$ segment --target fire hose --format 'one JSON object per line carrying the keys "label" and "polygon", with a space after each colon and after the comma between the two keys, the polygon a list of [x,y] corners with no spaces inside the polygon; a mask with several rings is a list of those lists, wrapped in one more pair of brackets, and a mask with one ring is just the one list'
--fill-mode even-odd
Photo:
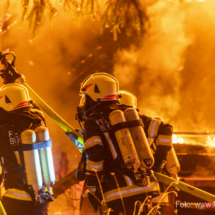
{"label": "fire hose", "polygon": [[[83,135],[81,134],[73,127],[62,118],[49,106],[39,97],[36,93],[26,82],[24,76],[19,74],[20,73],[17,73],[14,67],[14,62],[13,60],[11,64],[7,61],[8,68],[11,68],[11,71],[10,71],[15,78],[15,82],[23,85],[29,90],[29,94],[32,99],[39,105],[41,109],[57,123],[64,131],[73,133],[76,137],[79,142],[83,144],[84,143],[83,139]],[[173,187],[176,187],[185,192],[202,199],[212,203],[215,202],[215,195],[212,194],[180,181],[157,172],[154,172],[155,176],[157,177],[158,181],[170,185],[171,183]],[[6,58],[1,58],[1,55],[2,57],[4,53],[0,52],[0,58],[1,62],[5,65],[5,62],[4,62]],[[5,69],[4,71],[0,71],[4,74],[5,74]],[[18,77],[16,77],[17,75],[18,74]],[[15,61],[15,56],[14,59]]]}
{"label": "fire hose", "polygon": [[61,127],[64,131],[73,133],[76,137],[78,141],[82,144],[84,144],[83,138],[82,134],[81,134],[73,127],[68,123],[61,117],[49,106],[41,99],[29,85],[25,82],[24,77],[25,76],[21,76],[17,81],[16,83],[20,83],[21,84],[27,88],[29,92],[29,94],[32,100],[36,102],[43,111],[52,119]]}
{"label": "fire hose", "polygon": [[0,215],[7,215],[5,210],[3,206],[1,200],[0,202]]}
{"label": "fire hose", "polygon": [[213,203],[215,202],[215,195],[212,194],[197,188],[188,184],[173,178],[167,176],[163,174],[156,172],[154,172],[154,174],[158,180],[160,182],[164,183],[168,185],[172,184],[173,187],[176,187],[181,190],[192,195],[207,201]]}

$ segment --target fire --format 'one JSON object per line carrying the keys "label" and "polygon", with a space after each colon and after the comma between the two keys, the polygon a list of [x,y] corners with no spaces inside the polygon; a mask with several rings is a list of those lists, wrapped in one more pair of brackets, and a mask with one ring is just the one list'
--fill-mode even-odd
{"label": "fire", "polygon": [[177,138],[177,136],[176,135],[172,135],[172,143],[180,143],[180,144],[184,143],[184,142],[183,138]]}
{"label": "fire", "polygon": [[200,145],[206,147],[215,147],[215,134],[211,134],[211,136],[210,136],[205,133],[191,133],[193,134],[188,134],[172,135],[172,143],[175,144],[181,144],[196,145]]}
{"label": "fire", "polygon": [[215,137],[211,138],[213,137],[208,136],[206,139],[206,142],[207,146],[211,147],[215,147]]}

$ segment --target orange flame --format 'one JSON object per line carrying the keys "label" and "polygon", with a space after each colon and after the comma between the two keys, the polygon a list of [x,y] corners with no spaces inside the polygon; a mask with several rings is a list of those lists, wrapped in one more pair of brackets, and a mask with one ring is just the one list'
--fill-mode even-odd
{"label": "orange flame", "polygon": [[207,146],[211,147],[215,147],[215,137],[211,138],[213,137],[208,136],[206,139],[206,142]]}

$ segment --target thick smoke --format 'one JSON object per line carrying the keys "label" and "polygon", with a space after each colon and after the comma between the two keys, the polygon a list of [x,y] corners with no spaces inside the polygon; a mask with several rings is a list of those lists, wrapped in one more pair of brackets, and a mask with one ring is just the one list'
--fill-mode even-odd
{"label": "thick smoke", "polygon": [[[214,92],[215,47],[214,43],[215,33],[215,4],[214,0],[207,0],[203,2],[194,1],[181,3],[177,0],[167,1],[161,0],[141,1],[149,3],[147,10],[149,17],[149,21],[146,25],[146,32],[139,47],[133,46],[126,50],[118,50],[115,57],[114,75],[120,80],[120,88],[130,91],[137,95],[139,108],[141,112],[152,116],[159,115],[173,124],[176,130],[201,131],[209,130],[214,131],[215,103],[213,98]],[[26,21],[21,29],[19,25],[21,4],[16,0],[10,0],[11,4],[9,10],[12,15],[7,24],[18,21],[0,37],[0,42],[3,46],[3,51],[8,49],[16,53],[17,57],[16,66],[18,71],[26,76],[28,84],[60,115],[75,127],[79,127],[74,118],[79,99],[78,94],[80,79],[87,75],[82,71],[73,70],[74,62],[79,57],[81,61],[91,56],[92,50],[96,49],[100,44],[95,43],[95,35],[100,35],[100,27],[98,22],[93,22],[89,19],[81,20],[81,28],[74,24],[70,16],[64,16],[63,11],[54,19],[52,31],[49,26],[50,24],[47,18],[39,33],[38,38],[32,41],[32,33],[28,28]],[[75,168],[81,155],[58,126],[47,116],[47,121],[53,143],[54,160],[56,165],[60,162],[62,150],[67,152],[70,165],[69,172]],[[0,1],[0,13],[2,10],[4,1]],[[74,86],[70,87],[72,82]]]}
{"label": "thick smoke", "polygon": [[146,33],[142,39],[142,44],[138,47],[132,47],[128,50],[119,50],[115,57],[115,69],[114,73],[120,82],[120,88],[129,90],[137,95],[140,110],[144,113],[152,116],[156,115],[160,115],[173,124],[176,130],[191,131],[214,131],[214,102],[213,98],[214,90],[214,54],[215,49],[213,41],[215,34],[215,15],[213,11],[215,4],[214,0],[208,0],[204,2],[196,1],[179,3],[179,1],[159,1],[155,4],[147,8],[149,19],[149,23],[146,29]]}
{"label": "thick smoke", "polygon": [[[75,24],[69,15],[64,16],[63,9],[54,20],[52,30],[50,24],[48,17],[44,21],[36,40],[32,40],[32,31],[28,29],[28,24],[26,21],[21,28],[19,25],[21,10],[21,4],[16,0],[10,0],[11,4],[8,12],[13,15],[8,20],[6,24],[9,26],[17,20],[16,24],[7,29],[4,34],[0,37],[0,44],[2,44],[2,51],[13,51],[16,55],[16,67],[18,72],[25,75],[27,82],[44,101],[45,101],[62,117],[73,126],[80,129],[78,124],[75,119],[76,108],[79,102],[79,88],[81,80],[78,80],[79,74],[75,71],[73,61],[80,57],[80,61],[88,57],[94,49],[96,50],[97,46],[87,49],[88,41],[96,34],[100,34],[100,27],[98,22],[94,22],[89,19],[81,21],[81,28]],[[68,173],[76,168],[80,159],[80,154],[78,150],[65,134],[65,133],[53,120],[46,116],[47,123],[53,144],[52,148],[55,166],[61,162],[61,153],[66,152],[68,157],[69,163]],[[50,207],[50,215],[54,215],[56,211],[60,211],[62,207],[66,208],[65,204],[60,207],[58,201],[64,201],[58,197]],[[0,11],[2,14],[4,1],[0,1]],[[70,87],[73,82],[75,87]],[[61,10],[60,6],[58,9]]]}
{"label": "thick smoke", "polygon": [[[80,50],[84,48],[82,43],[83,43],[84,38],[78,30],[79,30],[78,26],[74,25],[70,18],[65,19],[63,15],[56,17],[53,30],[50,30],[48,18],[42,26],[42,27],[36,40],[32,40],[32,31],[29,30],[27,21],[22,27],[19,27],[20,14],[20,5],[15,2],[17,1],[12,1],[8,12],[12,15],[9,21],[8,25],[17,20],[17,24],[6,31],[2,38],[4,51],[8,49],[16,54],[17,59],[16,62],[16,67],[18,72],[25,75],[27,82],[36,92],[40,96],[58,113],[64,118],[72,124],[75,122],[74,117],[76,105],[78,105],[78,94],[73,98],[69,92],[64,98],[59,97],[59,94],[72,82],[73,72],[71,68],[71,61],[75,54],[75,50]],[[46,117],[48,126],[50,130],[50,135],[53,140],[54,159],[57,164],[60,160],[62,154],[58,152],[66,151],[69,152],[70,150],[75,151],[72,158],[73,162],[71,162],[74,166],[71,167],[73,170],[78,163],[73,160],[77,160],[80,156],[78,151],[64,134],[64,131],[57,126],[49,117]],[[71,100],[74,99],[74,105],[72,106],[68,103],[62,102],[65,100]],[[64,26],[72,26],[70,28]],[[75,127],[79,127],[76,123]],[[73,157],[75,153],[77,157]]]}
{"label": "thick smoke", "polygon": [[[187,32],[191,32],[195,37],[192,45],[187,50],[185,57],[186,60],[182,72],[183,84],[181,90],[181,103],[182,107],[173,121],[177,125],[180,130],[188,129],[196,131],[206,131],[215,132],[214,126],[215,126],[214,120],[215,116],[214,111],[215,105],[213,97],[215,89],[214,84],[214,80],[215,76],[214,72],[215,66],[214,60],[215,54],[215,47],[213,42],[215,35],[215,15],[213,11],[215,4],[214,0],[208,0],[204,2],[194,3],[187,7],[186,18],[186,26]],[[203,17],[200,20],[199,17]]]}
{"label": "thick smoke", "polygon": [[[183,67],[185,59],[184,58],[185,51],[192,41],[191,34],[186,33],[186,13],[181,4],[176,1],[174,2],[160,1],[146,9],[149,17],[149,22],[146,27],[146,34],[143,36],[141,45],[138,47],[131,47],[130,50],[119,50],[115,57],[115,69],[114,73],[119,80],[121,89],[132,90],[138,97],[138,106],[143,113],[153,116],[158,115],[162,116],[165,120],[169,120],[177,114],[181,107],[181,90],[182,82],[181,71]],[[132,89],[129,88],[133,85]]]}

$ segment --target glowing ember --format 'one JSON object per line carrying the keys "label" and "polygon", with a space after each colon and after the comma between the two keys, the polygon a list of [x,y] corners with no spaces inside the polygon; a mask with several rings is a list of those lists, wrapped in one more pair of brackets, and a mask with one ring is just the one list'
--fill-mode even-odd
{"label": "glowing ember", "polygon": [[29,61],[29,64],[32,66],[35,64],[31,61]]}

